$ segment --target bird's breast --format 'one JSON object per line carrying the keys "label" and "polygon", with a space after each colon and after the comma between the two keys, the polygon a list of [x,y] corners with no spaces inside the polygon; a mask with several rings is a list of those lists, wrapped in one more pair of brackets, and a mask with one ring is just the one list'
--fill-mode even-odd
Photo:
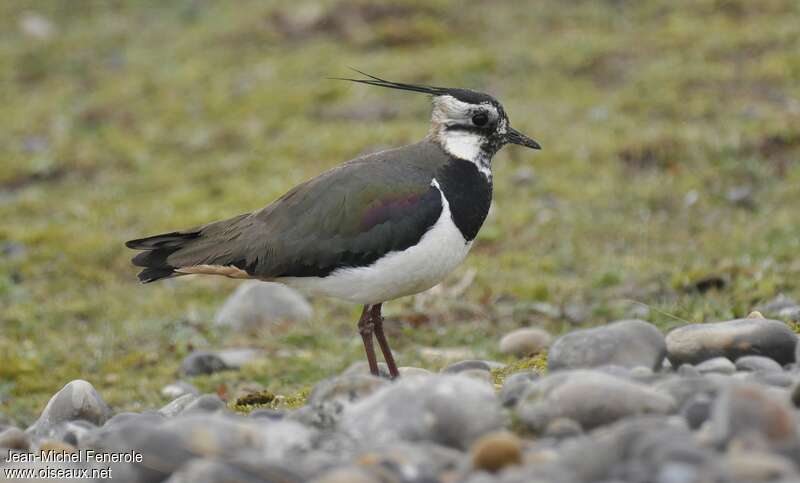
{"label": "bird's breast", "polygon": [[438,184],[449,205],[452,218],[455,225],[467,241],[472,241],[476,236],[486,218],[491,205],[492,197],[492,179],[483,174],[473,162],[452,158],[449,162],[442,166],[436,176]]}

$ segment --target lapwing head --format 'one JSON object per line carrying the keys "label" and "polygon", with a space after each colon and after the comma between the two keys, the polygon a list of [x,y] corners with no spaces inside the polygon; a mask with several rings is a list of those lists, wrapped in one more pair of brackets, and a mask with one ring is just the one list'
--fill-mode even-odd
{"label": "lapwing head", "polygon": [[542,149],[538,143],[526,135],[511,127],[507,114],[498,100],[487,94],[469,89],[440,87],[418,84],[399,83],[385,80],[356,70],[367,79],[340,79],[376,86],[427,94],[432,95],[433,105],[430,136],[452,156],[473,162],[484,168],[488,169],[493,155],[506,144],[515,144],[534,149]]}

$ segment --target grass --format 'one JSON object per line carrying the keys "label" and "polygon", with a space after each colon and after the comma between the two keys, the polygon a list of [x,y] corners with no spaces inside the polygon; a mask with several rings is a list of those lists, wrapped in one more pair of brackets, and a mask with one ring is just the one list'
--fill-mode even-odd
{"label": "grass", "polygon": [[428,106],[424,97],[327,80],[352,66],[393,79],[478,88],[493,92],[503,101],[514,125],[544,144],[541,153],[508,147],[495,158],[495,206],[466,264],[445,283],[452,285],[471,268],[478,274],[466,292],[388,303],[391,337],[403,364],[436,368],[446,363],[421,347],[463,347],[475,356],[509,361],[496,350],[500,334],[519,326],[537,324],[556,332],[637,314],[663,327],[745,316],[755,305],[780,293],[800,299],[797,225],[800,143],[800,5],[792,0],[606,1],[426,2],[407,0],[384,7],[361,0],[313,2],[119,2],[10,0],[0,6],[0,248],[0,411],[24,425],[34,420],[52,394],[72,378],[88,378],[116,410],[141,410],[166,403],[159,389],[178,378],[179,361],[194,348],[258,346],[268,357],[239,371],[191,378],[189,382],[232,399],[250,386],[296,402],[319,379],[336,373],[363,356],[354,328],[358,308],[334,301],[316,300],[314,320],[241,335],[212,326],[213,313],[236,284],[230,280],[192,277],[148,286],[137,285],[124,240],[223,218],[261,207],[298,182],[361,153],[414,141],[426,134]]}

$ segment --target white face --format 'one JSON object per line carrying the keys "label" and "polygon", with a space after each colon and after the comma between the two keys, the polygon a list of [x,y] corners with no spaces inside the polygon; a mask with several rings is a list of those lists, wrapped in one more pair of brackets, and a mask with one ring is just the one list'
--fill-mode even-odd
{"label": "white face", "polygon": [[507,121],[491,103],[471,104],[461,101],[449,95],[435,97],[433,102],[432,125],[432,131],[437,140],[448,153],[458,158],[473,162],[485,174],[489,173],[489,166],[490,158],[494,154],[490,148],[487,153],[487,145],[491,138],[504,135],[507,128]]}
{"label": "white face", "polygon": [[[447,127],[459,126],[477,128],[483,128],[496,124],[500,116],[497,110],[491,103],[487,102],[479,104],[470,104],[459,100],[454,97],[447,95],[434,97],[433,106],[432,121],[437,124]],[[477,125],[473,119],[477,114],[485,114],[487,117],[485,121]],[[475,120],[482,121],[480,118]]]}

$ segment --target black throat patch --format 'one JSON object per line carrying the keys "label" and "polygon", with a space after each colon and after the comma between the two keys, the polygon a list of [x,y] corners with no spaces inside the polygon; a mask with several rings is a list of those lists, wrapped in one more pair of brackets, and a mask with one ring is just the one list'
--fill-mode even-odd
{"label": "black throat patch", "polygon": [[467,241],[473,240],[484,222],[490,208],[492,197],[492,181],[484,176],[472,162],[463,160],[453,157],[450,162],[440,168],[436,175],[437,180],[448,203],[454,223]]}

